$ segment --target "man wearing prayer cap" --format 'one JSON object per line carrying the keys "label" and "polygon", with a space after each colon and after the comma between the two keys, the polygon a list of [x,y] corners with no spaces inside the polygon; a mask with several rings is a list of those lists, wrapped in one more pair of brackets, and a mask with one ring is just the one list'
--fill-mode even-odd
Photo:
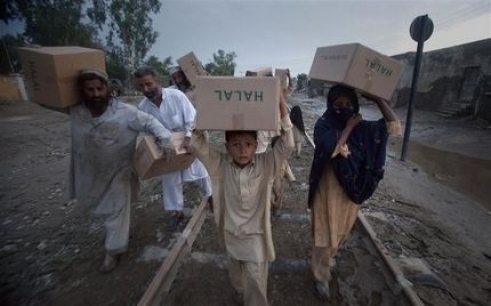
{"label": "man wearing prayer cap", "polygon": [[107,73],[97,69],[89,68],[81,71],[77,81],[78,89],[81,95],[81,103],[68,109],[71,121],[72,145],[70,181],[70,190],[71,198],[76,198],[78,203],[96,216],[103,218],[106,232],[104,245],[106,252],[100,272],[106,273],[111,271],[117,266],[120,255],[127,250],[129,237],[130,211],[130,204],[136,195],[137,177],[132,162],[138,133],[142,131],[152,134],[158,139],[160,145],[170,145],[170,132],[152,116],[140,111],[135,107],[110,96]]}
{"label": "man wearing prayer cap", "polygon": [[169,88],[172,88],[177,89],[181,91],[187,96],[191,103],[195,106],[195,98],[193,88],[191,84],[180,66],[173,66],[169,68],[169,73],[171,77],[174,84],[174,85]]}
{"label": "man wearing prayer cap", "polygon": [[171,77],[175,87],[185,93],[189,90],[191,90],[191,85],[185,74],[181,68],[180,66],[173,66],[169,68],[169,73]]}

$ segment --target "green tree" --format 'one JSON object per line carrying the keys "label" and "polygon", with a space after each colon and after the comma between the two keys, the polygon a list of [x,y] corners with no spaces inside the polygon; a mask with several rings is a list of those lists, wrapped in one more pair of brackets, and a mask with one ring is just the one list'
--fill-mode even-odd
{"label": "green tree", "polygon": [[297,76],[297,81],[299,81],[299,82],[308,80],[308,78],[307,74],[303,73],[299,74]]}
{"label": "green tree", "polygon": [[16,19],[23,19],[23,15],[22,12],[26,11],[28,7],[33,6],[36,0],[25,0],[23,1],[4,1],[0,2],[0,20],[1,20],[8,24],[9,21]]}
{"label": "green tree", "polygon": [[125,66],[124,59],[121,48],[114,48],[106,53],[106,71],[109,77],[109,78],[116,79],[123,81],[127,78],[127,70]]}
{"label": "green tree", "polygon": [[235,59],[237,56],[235,52],[227,52],[227,53],[223,50],[219,48],[218,52],[213,54],[213,61],[206,64],[205,68],[211,75],[220,76],[220,75],[224,76],[231,75],[233,76],[235,71],[236,66]]}
{"label": "green tree", "polygon": [[306,87],[308,79],[308,78],[307,74],[303,73],[297,75],[297,90],[300,90]]}
{"label": "green tree", "polygon": [[145,65],[152,67],[156,70],[159,75],[160,76],[164,76],[169,74],[169,69],[171,65],[172,67],[172,59],[170,56],[161,61],[155,56],[151,56],[145,61]]}
{"label": "green tree", "polygon": [[101,45],[97,38],[98,31],[96,27],[82,21],[85,16],[83,8],[85,1],[81,0],[28,0],[24,1],[8,1],[4,6],[5,10],[0,17],[7,24],[9,20],[16,19],[23,21],[25,28],[22,34],[25,38],[26,43],[46,46],[69,45],[77,45],[87,47],[96,47],[100,48]]}
{"label": "green tree", "polygon": [[88,15],[101,29],[108,28],[107,45],[110,48],[121,47],[129,70],[133,71],[137,65],[140,65],[151,47],[156,41],[158,34],[153,28],[153,23],[150,14],[157,14],[160,10],[161,4],[159,0],[93,0],[93,6],[88,11]]}
{"label": "green tree", "polygon": [[0,37],[0,74],[5,74],[17,72],[21,72],[21,67],[17,52],[17,48],[25,45],[24,38],[22,35],[17,35],[15,36],[8,34]]}

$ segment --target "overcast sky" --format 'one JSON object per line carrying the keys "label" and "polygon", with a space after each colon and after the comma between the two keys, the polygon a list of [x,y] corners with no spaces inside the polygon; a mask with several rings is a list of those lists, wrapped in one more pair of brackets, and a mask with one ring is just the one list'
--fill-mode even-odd
{"label": "overcast sky", "polygon": [[[473,41],[491,38],[491,0],[388,0],[382,1],[368,0],[186,0],[163,0],[160,14],[153,16],[154,29],[159,32],[159,38],[147,56],[155,55],[162,60],[170,55],[174,61],[192,50],[204,64],[212,60],[212,55],[219,49],[236,52],[236,76],[242,75],[246,70],[264,66],[271,66],[275,68],[290,68],[293,77],[302,72],[308,74],[317,47],[358,42],[387,55],[394,55],[416,50],[418,44],[410,38],[409,29],[412,21],[418,16],[426,14],[432,19],[434,26],[433,36],[425,43],[425,51],[449,47]],[[20,24],[13,22],[7,28],[3,23],[1,33],[20,31]]]}
{"label": "overcast sky", "polygon": [[416,50],[417,44],[410,38],[409,29],[414,18],[427,13],[434,23],[434,34],[425,44],[425,51],[443,48],[483,39],[491,38],[491,0],[430,0],[412,1],[390,0],[383,1],[365,0],[316,0],[264,0],[260,1],[246,0],[163,0],[160,14],[154,16],[154,27],[159,33],[158,40],[149,53],[162,59],[170,55],[173,61],[192,50],[203,63],[211,61],[213,53],[220,49],[236,52],[236,75],[240,75],[248,69],[264,66],[271,66],[275,68],[290,68],[294,77],[299,73],[308,73],[317,47],[358,42],[387,55],[393,55]]}

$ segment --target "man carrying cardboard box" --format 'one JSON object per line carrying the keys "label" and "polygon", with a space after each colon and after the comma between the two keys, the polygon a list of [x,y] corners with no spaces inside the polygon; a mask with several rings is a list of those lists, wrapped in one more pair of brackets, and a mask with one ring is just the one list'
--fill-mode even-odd
{"label": "man carrying cardboard box", "polygon": [[137,180],[132,163],[132,159],[135,148],[138,133],[143,131],[152,134],[163,144],[169,144],[170,132],[165,128],[154,118],[132,106],[110,97],[107,75],[103,72],[95,69],[86,69],[81,72],[78,78],[78,86],[83,102],[63,111],[69,113],[71,121],[72,143],[70,182],[71,198],[76,198],[79,204],[83,205],[99,216],[105,217],[105,227],[106,231],[105,244],[106,254],[100,272],[107,273],[114,269],[118,263],[119,255],[128,248],[130,216],[130,205],[135,196]]}
{"label": "man carrying cardboard box", "polygon": [[174,85],[170,86],[170,88],[178,89],[182,91],[184,93],[189,90],[191,89],[191,84],[184,73],[180,66],[173,66],[169,68],[169,73],[171,77],[174,84]]}
{"label": "man carrying cardboard box", "polygon": [[188,79],[183,71],[180,66],[174,66],[169,69],[169,72],[172,79],[174,85],[170,86],[169,88],[177,89],[184,93],[188,98],[191,103],[195,106],[195,102],[194,93],[192,89],[192,86]]}
{"label": "man carrying cardboard box", "polygon": [[[143,92],[145,96],[138,106],[140,110],[152,115],[168,129],[172,132],[184,131],[185,135],[184,148],[188,151],[192,151],[191,142],[192,130],[194,130],[196,111],[188,99],[181,91],[170,88],[162,88],[157,81],[157,75],[154,69],[150,67],[141,67],[134,73],[139,89]],[[213,203],[210,178],[203,164],[197,158],[187,169],[162,175],[163,185],[163,201],[165,210],[174,212],[169,224],[169,229],[174,231],[178,229],[184,218],[183,208],[184,204],[183,193],[183,182],[193,182],[201,188],[205,196],[207,196],[210,207],[212,210]]]}

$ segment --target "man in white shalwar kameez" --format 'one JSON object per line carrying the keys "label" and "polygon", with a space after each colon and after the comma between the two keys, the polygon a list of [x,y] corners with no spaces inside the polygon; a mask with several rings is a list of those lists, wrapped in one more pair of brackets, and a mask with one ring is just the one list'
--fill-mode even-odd
{"label": "man in white shalwar kameez", "polygon": [[79,203],[98,216],[105,217],[105,226],[106,232],[105,243],[106,255],[100,272],[109,272],[117,266],[119,255],[127,250],[129,237],[130,211],[131,200],[136,197],[137,178],[132,162],[138,133],[143,131],[152,134],[159,140],[160,144],[169,143],[170,132],[166,129],[154,118],[132,106],[110,97],[107,75],[103,72],[93,69],[88,69],[81,72],[78,82],[82,95],[82,103],[71,107],[68,111],[71,119],[72,145],[70,180],[71,198],[76,198]]}
{"label": "man in white shalwar kameez", "polygon": [[[195,122],[196,111],[190,101],[181,91],[171,88],[162,88],[158,82],[156,73],[154,69],[150,67],[142,67],[134,73],[139,89],[144,93],[145,97],[139,104],[138,108],[147,113],[152,115],[168,129],[172,132],[185,131],[185,142],[184,146],[188,151],[192,151],[191,142],[191,137]],[[162,176],[163,182],[163,195],[164,209],[167,211],[175,211],[174,216],[170,219],[169,229],[173,230],[177,230],[184,217],[183,210],[184,205],[183,190],[183,182],[192,182],[199,186],[204,194],[209,200],[210,207],[212,207],[211,188],[211,180],[203,164],[196,158],[189,168],[171,173]]]}

